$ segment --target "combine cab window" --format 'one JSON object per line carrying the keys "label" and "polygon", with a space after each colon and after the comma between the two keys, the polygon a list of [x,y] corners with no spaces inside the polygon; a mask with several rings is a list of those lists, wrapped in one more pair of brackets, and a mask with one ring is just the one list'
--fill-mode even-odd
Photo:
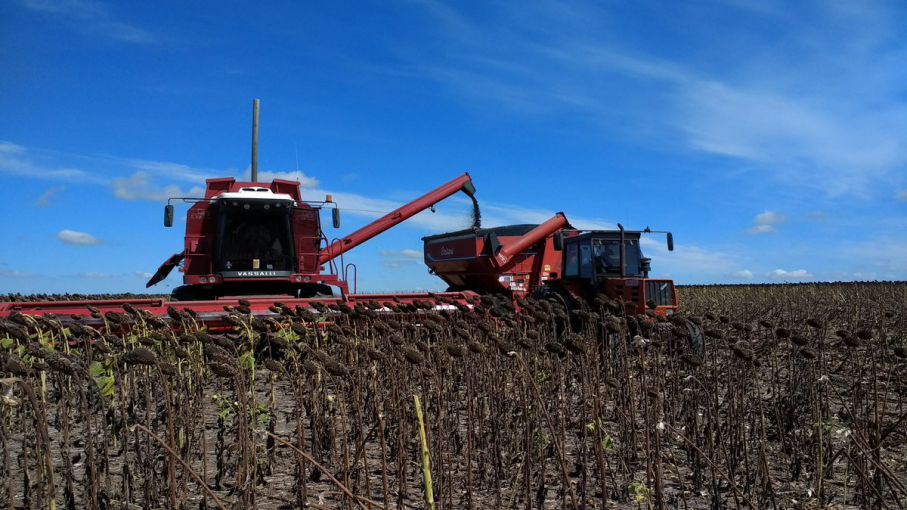
{"label": "combine cab window", "polygon": [[294,271],[294,262],[290,223],[289,208],[265,208],[263,204],[247,204],[240,203],[238,207],[224,204],[220,219],[220,243],[217,260],[218,271],[242,271],[246,270],[277,271]]}

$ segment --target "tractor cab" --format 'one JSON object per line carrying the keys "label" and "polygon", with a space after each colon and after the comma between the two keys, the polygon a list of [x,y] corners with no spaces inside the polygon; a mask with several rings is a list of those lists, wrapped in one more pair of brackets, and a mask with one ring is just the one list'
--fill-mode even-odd
{"label": "tractor cab", "polygon": [[[661,315],[671,314],[678,306],[672,280],[650,280],[651,259],[643,255],[641,248],[641,235],[652,231],[627,231],[622,228],[614,231],[589,231],[570,236],[562,235],[555,243],[560,244],[563,252],[562,283],[577,294],[585,294],[588,298],[602,292],[612,298],[620,299],[630,314],[642,313],[650,309]],[[669,251],[673,249],[673,236],[667,233]]]}
{"label": "tractor cab", "polygon": [[610,278],[647,278],[650,268],[650,259],[643,256],[640,246],[640,232],[601,231],[592,231],[563,239],[564,262],[563,277],[569,279],[580,279],[598,281]]}

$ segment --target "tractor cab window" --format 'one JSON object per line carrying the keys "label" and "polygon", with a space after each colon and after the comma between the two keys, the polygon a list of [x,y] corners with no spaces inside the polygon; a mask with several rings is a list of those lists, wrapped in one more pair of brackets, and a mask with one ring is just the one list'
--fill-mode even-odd
{"label": "tractor cab window", "polygon": [[[595,271],[599,274],[603,274],[612,276],[621,274],[620,259],[620,243],[619,239],[593,239],[593,257],[595,260]],[[626,276],[638,276],[640,273],[640,261],[641,253],[638,240],[634,239],[627,239],[625,242],[625,254]]]}
{"label": "tractor cab window", "polygon": [[291,208],[282,203],[279,207],[270,201],[249,201],[226,201],[221,204],[221,212],[219,220],[219,246],[215,263],[217,271],[243,271],[247,270],[276,271],[294,271],[294,261],[290,220]]}
{"label": "tractor cab window", "polygon": [[587,241],[580,244],[580,276],[583,278],[590,278],[593,272],[592,265],[592,252],[590,244]]}
{"label": "tractor cab window", "polygon": [[578,254],[578,248],[577,243],[573,242],[565,245],[565,262],[564,277],[576,277],[578,274],[578,263],[579,259]]}

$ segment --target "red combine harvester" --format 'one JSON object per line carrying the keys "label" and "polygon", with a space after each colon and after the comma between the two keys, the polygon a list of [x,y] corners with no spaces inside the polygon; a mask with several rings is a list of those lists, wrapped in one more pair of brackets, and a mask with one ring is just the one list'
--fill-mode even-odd
{"label": "red combine harvester", "polygon": [[[174,215],[173,201],[193,203],[187,214],[184,249],[168,258],[145,285],[151,287],[163,280],[182,262],[183,285],[173,290],[170,300],[158,298],[115,300],[23,302],[0,303],[0,318],[16,313],[35,315],[50,313],[63,317],[100,315],[108,311],[121,312],[124,304],[165,318],[169,307],[179,311],[189,308],[208,322],[218,322],[226,308],[247,302],[252,314],[267,315],[276,302],[291,306],[325,305],[336,310],[341,304],[374,303],[412,303],[440,299],[439,308],[454,308],[454,303],[466,304],[471,295],[459,293],[356,294],[356,265],[344,261],[343,254],[460,191],[469,196],[478,211],[474,187],[468,172],[342,238],[329,240],[322,228],[320,210],[331,208],[333,227],[340,227],[340,210],[329,195],[321,202],[302,201],[299,182],[276,179],[269,184],[257,182],[258,99],[253,104],[253,129],[251,182],[239,182],[233,178],[207,179],[204,197],[194,198],[170,198],[165,208],[164,225],[171,228]],[[349,275],[355,292],[350,294]]]}
{"label": "red combine harvester", "polygon": [[[344,253],[456,193],[462,191],[472,197],[475,191],[468,173],[456,178],[343,238],[330,242],[322,229],[320,211],[331,206],[334,228],[340,228],[340,210],[329,195],[324,202],[303,201],[300,196],[300,184],[294,181],[274,180],[269,186],[256,182],[254,172],[252,182],[238,182],[232,178],[208,179],[204,199],[177,198],[172,200],[194,201],[187,215],[184,251],[170,257],[148,281],[146,287],[150,287],[161,281],[183,260],[184,285],[174,289],[171,299],[175,301],[212,300],[225,297],[273,295],[303,298],[346,296],[350,294],[347,276],[356,266],[344,263]],[[173,226],[173,206],[168,203],[165,210],[165,226]]]}
{"label": "red combine harvester", "polygon": [[[185,199],[194,202],[187,215],[184,251],[170,257],[145,285],[150,287],[161,281],[183,261],[183,285],[174,289],[170,300],[158,298],[96,301],[0,302],[0,318],[16,312],[33,315],[51,313],[62,316],[84,316],[111,311],[120,312],[124,304],[165,317],[169,306],[179,311],[190,308],[208,322],[218,322],[225,308],[245,301],[254,315],[268,315],[275,302],[308,308],[317,303],[336,308],[343,303],[353,306],[358,303],[406,303],[442,299],[442,308],[453,308],[455,303],[465,304],[473,295],[460,292],[448,293],[366,294],[349,293],[348,275],[352,274],[354,291],[356,266],[351,263],[344,264],[343,254],[461,190],[472,198],[475,192],[470,176],[466,173],[378,219],[347,236],[330,242],[321,227],[320,211],[331,206],[334,227],[339,227],[339,208],[328,196],[324,202],[307,202],[300,199],[300,184],[294,181],[274,180],[268,185],[255,182],[254,173],[252,182],[238,182],[232,178],[208,179],[205,198]],[[165,211],[165,226],[173,225],[173,205],[167,204]]]}
{"label": "red combine harvester", "polygon": [[[649,309],[662,316],[672,314],[678,308],[672,280],[649,279],[650,259],[643,256],[640,247],[641,235],[653,231],[627,231],[619,224],[619,230],[580,231],[572,228],[562,212],[540,225],[515,225],[483,229],[475,228],[423,238],[425,262],[431,272],[444,280],[452,291],[468,291],[509,295],[515,297],[555,298],[571,309],[593,301],[601,293],[623,302],[627,314],[645,313]],[[667,231],[668,250],[673,250],[673,235]]]}

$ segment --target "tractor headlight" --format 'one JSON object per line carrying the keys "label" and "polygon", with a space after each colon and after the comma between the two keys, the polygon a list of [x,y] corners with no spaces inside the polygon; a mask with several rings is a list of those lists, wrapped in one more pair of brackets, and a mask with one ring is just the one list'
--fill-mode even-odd
{"label": "tractor headlight", "polygon": [[199,282],[203,284],[208,283],[208,279],[205,277],[203,276],[199,278]]}

